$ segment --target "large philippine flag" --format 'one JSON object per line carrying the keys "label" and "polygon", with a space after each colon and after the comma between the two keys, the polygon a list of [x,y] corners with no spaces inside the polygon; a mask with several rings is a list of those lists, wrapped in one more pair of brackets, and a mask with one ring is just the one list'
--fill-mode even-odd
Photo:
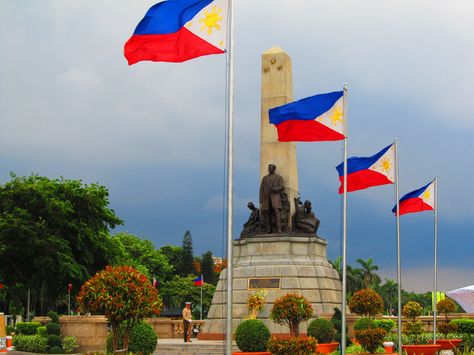
{"label": "large philippine flag", "polygon": [[[399,208],[400,212],[399,215],[403,215],[403,214],[420,212],[430,210],[434,210],[434,188],[434,180],[426,185],[418,189],[408,193],[401,198],[399,202]],[[397,210],[395,205],[392,210],[397,216]]]}
{"label": "large philippine flag", "polygon": [[227,21],[227,0],[166,0],[151,7],[136,28],[132,36],[126,43],[124,47],[124,53],[129,65],[142,61],[181,62],[204,55],[225,53]]}
{"label": "large philippine flag", "polygon": [[346,137],[347,127],[344,116],[344,107],[343,102],[344,98],[343,91],[338,91],[325,94],[316,95],[283,105],[269,110],[269,121],[276,126],[278,134],[278,139],[280,142],[301,141],[332,141],[341,140]]}
{"label": "large philippine flag", "polygon": [[[395,179],[395,143],[394,143],[386,147],[376,154],[370,157],[352,157],[347,160],[347,190],[348,192],[360,190],[375,186],[394,183]],[[344,171],[343,162],[336,167],[341,185],[338,193],[343,194],[343,185]]]}

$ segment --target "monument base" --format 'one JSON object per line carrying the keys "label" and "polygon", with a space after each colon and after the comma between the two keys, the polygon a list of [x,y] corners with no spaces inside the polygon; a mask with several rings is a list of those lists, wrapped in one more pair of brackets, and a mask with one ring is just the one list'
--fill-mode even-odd
{"label": "monument base", "polygon": [[[275,299],[290,293],[294,293],[305,296],[314,308],[313,318],[323,314],[333,314],[335,307],[341,308],[341,284],[338,273],[327,260],[326,253],[326,241],[318,237],[309,237],[304,235],[273,234],[269,235],[259,235],[233,241],[234,262],[233,275],[233,333],[242,320],[248,319],[247,297],[260,288],[264,288],[268,293],[265,299],[265,305],[263,311],[256,317],[266,323],[272,334],[289,334],[289,329],[274,323],[269,317]],[[199,339],[225,339],[226,315],[226,304],[227,272],[225,268],[221,274],[203,330],[199,335]],[[305,333],[308,322],[303,322],[300,326],[301,333]]]}

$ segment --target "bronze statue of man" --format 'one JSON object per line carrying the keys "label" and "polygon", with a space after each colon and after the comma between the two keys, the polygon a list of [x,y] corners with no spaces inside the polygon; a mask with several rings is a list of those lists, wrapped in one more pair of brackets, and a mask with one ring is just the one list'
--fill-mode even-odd
{"label": "bronze statue of man", "polygon": [[261,183],[259,196],[260,208],[261,211],[266,233],[272,233],[272,216],[273,214],[276,229],[276,233],[281,233],[281,215],[282,203],[280,194],[284,189],[283,178],[279,175],[275,173],[277,167],[273,164],[268,164],[268,170],[269,174],[263,177]]}

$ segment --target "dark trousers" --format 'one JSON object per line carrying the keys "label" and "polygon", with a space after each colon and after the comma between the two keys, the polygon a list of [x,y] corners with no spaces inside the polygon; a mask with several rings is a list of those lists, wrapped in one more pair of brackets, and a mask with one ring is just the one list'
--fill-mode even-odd
{"label": "dark trousers", "polygon": [[190,323],[188,321],[184,320],[183,321],[183,326],[184,330],[183,335],[185,343],[187,340],[188,334],[190,330],[189,327],[190,329]]}

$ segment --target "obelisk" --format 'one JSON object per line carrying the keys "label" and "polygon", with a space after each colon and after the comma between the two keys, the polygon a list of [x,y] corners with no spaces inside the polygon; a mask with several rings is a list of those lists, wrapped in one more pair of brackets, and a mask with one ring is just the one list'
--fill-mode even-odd
{"label": "obelisk", "polygon": [[[278,142],[277,128],[269,122],[268,110],[286,103],[293,101],[292,88],[292,67],[291,58],[279,46],[275,46],[262,53],[261,111],[261,130],[260,153],[260,181],[268,172],[268,164],[275,164],[277,167],[277,173],[283,177],[286,192],[290,206],[290,217],[295,211],[294,198],[298,196],[298,175],[296,153],[296,145],[292,142]],[[291,228],[291,217],[289,221]]]}

